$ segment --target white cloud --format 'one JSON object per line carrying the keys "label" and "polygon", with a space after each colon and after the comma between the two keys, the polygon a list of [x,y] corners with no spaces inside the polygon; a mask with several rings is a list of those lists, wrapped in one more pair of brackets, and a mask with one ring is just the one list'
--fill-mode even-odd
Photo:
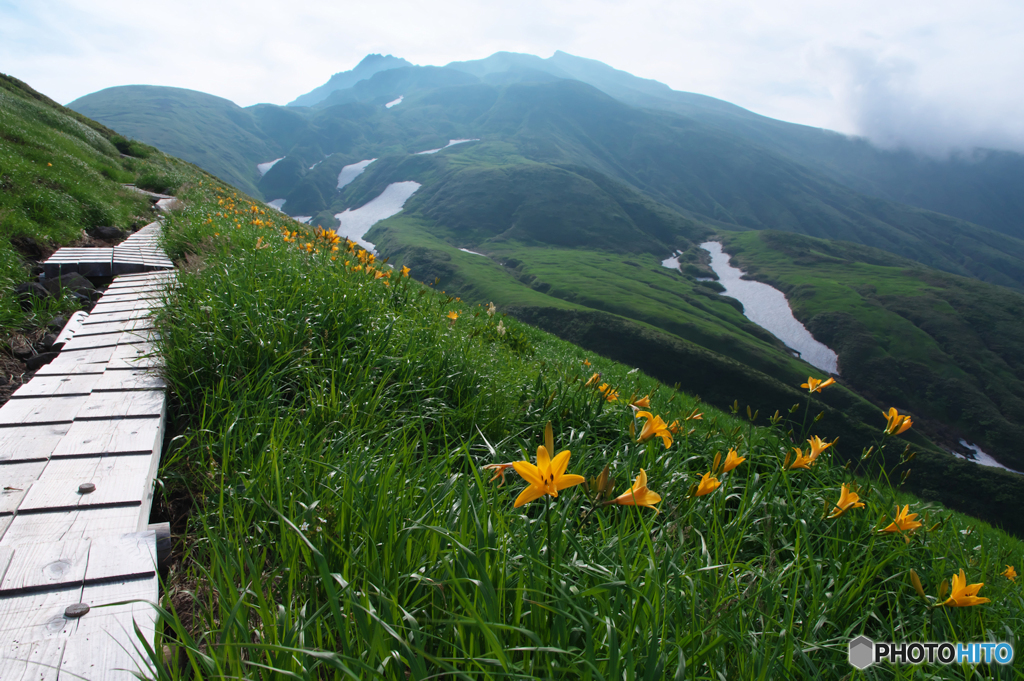
{"label": "white cloud", "polygon": [[259,102],[284,103],[324,83],[331,74],[352,68],[367,52],[390,53],[423,65],[481,58],[501,49],[550,56],[556,49],[599,60],[639,76],[658,79],[675,88],[716,96],[772,117],[869,136],[881,143],[940,151],[948,146],[995,145],[1021,149],[1024,142],[1019,113],[1024,97],[1024,5],[1016,0],[978,0],[968,5],[958,0],[868,0],[842,4],[805,0],[699,2],[695,0],[582,0],[499,2],[384,0],[373,2],[314,0],[303,2],[182,0],[170,5],[119,0],[0,0],[0,68],[63,103],[114,84],[148,83],[197,89],[247,105]]}

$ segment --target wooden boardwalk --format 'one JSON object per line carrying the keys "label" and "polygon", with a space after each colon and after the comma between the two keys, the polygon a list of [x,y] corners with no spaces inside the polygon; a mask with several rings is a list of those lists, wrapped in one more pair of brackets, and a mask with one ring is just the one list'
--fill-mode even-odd
{"label": "wooden boardwalk", "polygon": [[[154,482],[160,459],[166,408],[165,384],[156,371],[161,363],[153,354],[154,329],[149,316],[175,278],[175,272],[164,271],[118,276],[89,314],[79,313],[71,319],[58,341],[65,343],[57,358],[43,367],[0,408],[0,608],[0,681],[135,679],[131,672],[147,669],[145,653],[136,633],[136,626],[152,646],[157,621],[152,603],[158,602],[157,532],[148,527]],[[174,266],[155,245],[159,224],[154,222],[114,249],[87,249],[111,254],[87,253],[77,261],[58,250],[53,259],[57,274],[74,270],[91,277],[98,263],[117,275],[118,266],[153,268]]]}

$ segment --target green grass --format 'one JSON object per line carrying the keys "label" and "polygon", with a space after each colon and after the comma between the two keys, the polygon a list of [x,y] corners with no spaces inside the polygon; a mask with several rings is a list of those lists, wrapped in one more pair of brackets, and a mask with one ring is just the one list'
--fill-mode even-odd
{"label": "green grass", "polygon": [[[167,225],[167,249],[190,262],[161,317],[162,349],[180,420],[160,473],[167,497],[185,493],[192,502],[181,558],[167,588],[165,627],[156,648],[172,646],[172,663],[159,662],[158,678],[604,679],[839,678],[853,671],[846,662],[846,641],[862,633],[876,640],[1010,640],[1024,627],[1022,588],[997,574],[1009,563],[1022,567],[1024,544],[984,524],[892,490],[907,464],[886,471],[866,466],[859,478],[833,463],[830,448],[812,470],[783,470],[790,427],[801,443],[809,432],[832,439],[800,409],[767,428],[712,408],[636,372],[505,317],[465,303],[395,273],[387,279],[353,271],[355,256],[276,214],[205,184],[184,193],[191,207]],[[661,510],[595,504],[580,485],[514,509],[523,482],[510,470],[502,487],[481,466],[533,457],[550,421],[557,450],[570,450],[569,472],[593,478],[607,465],[618,496],[644,468]],[[855,678],[1022,678],[1016,667],[875,668]],[[684,425],[667,449],[659,437],[639,444],[630,429],[640,427],[625,398],[650,395],[651,412]],[[962,568],[992,603],[966,608],[936,607],[941,583]],[[697,480],[731,447],[747,458],[708,496],[692,497]],[[907,540],[880,532],[898,503],[907,503],[927,522]],[[843,483],[856,485],[866,506],[826,519]],[[623,398],[610,403],[585,383],[595,371]],[[915,594],[909,570],[920,574],[928,598]]]}
{"label": "green grass", "polygon": [[1024,413],[1024,324],[1021,320],[1024,298],[1016,291],[919,267],[908,261],[855,245],[776,233],[753,233],[726,237],[727,248],[744,270],[785,290],[797,317],[804,321],[815,336],[837,351],[843,376],[855,389],[879,401],[908,409],[921,418],[981,446],[1011,468],[1024,471],[1024,460],[1017,447],[1024,434],[1020,424]]}
{"label": "green grass", "polygon": [[[149,200],[120,186],[150,177],[168,179],[166,188],[182,184],[187,178],[203,177],[203,173],[137,142],[129,142],[96,123],[47,99],[21,82],[0,73],[0,337],[14,330],[45,324],[54,314],[78,307],[72,300],[39,302],[24,311],[11,290],[31,277],[30,265],[13,245],[32,241],[51,251],[79,239],[84,231],[96,226],[115,226],[124,229],[144,225],[152,219]],[[133,155],[123,157],[121,149]]]}

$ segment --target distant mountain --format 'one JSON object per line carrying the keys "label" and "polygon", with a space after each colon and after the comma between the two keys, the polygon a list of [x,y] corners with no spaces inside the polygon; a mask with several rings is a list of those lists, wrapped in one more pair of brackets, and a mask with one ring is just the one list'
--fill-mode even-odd
{"label": "distant mountain", "polygon": [[246,192],[259,195],[256,164],[283,156],[282,147],[259,129],[252,114],[226,99],[186,89],[141,85],[110,88],[84,96],[69,104],[69,108],[93,119],[108,121],[111,128],[123,135],[149,143],[167,153],[190,161]]}
{"label": "distant mountain", "polygon": [[336,91],[351,88],[361,81],[371,77],[382,71],[413,65],[404,59],[395,57],[391,55],[369,54],[356,67],[349,71],[336,73],[324,84],[288,103],[288,106],[312,106],[324,100]]}

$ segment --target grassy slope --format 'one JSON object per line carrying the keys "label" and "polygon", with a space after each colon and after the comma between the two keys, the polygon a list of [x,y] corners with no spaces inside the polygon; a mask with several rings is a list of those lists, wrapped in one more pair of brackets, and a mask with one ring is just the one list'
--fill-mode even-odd
{"label": "grassy slope", "polygon": [[[146,224],[152,217],[149,200],[121,187],[121,183],[159,184],[163,187],[177,185],[189,176],[202,176],[201,172],[146,146],[128,142],[106,127],[56,103],[16,79],[0,74],[0,326],[5,332],[28,325],[44,324],[59,309],[66,309],[71,301],[37,303],[35,309],[23,310],[12,293],[14,285],[30,280],[31,268],[14,245],[24,250],[38,247],[45,253],[81,238],[84,231],[96,226],[115,226],[126,230]],[[121,150],[135,155],[125,157]]]}
{"label": "grassy slope", "polygon": [[102,121],[123,135],[143,141],[177,157],[186,159],[254,195],[258,195],[257,183],[259,179],[256,165],[284,155],[278,146],[259,130],[251,114],[228,100],[203,93],[177,88],[136,85],[111,88],[82,97],[69,104],[69,108],[91,118]]}
{"label": "grassy slope", "polygon": [[844,378],[861,393],[909,410],[938,429],[950,428],[947,438],[975,441],[1012,468],[1024,471],[1024,459],[1018,445],[1024,435],[1024,366],[1020,365],[1024,347],[1024,297],[1014,291],[931,270],[872,249],[772,232],[726,236],[727,249],[734,254],[738,267],[785,290],[795,312],[820,340],[837,350]]}
{"label": "grassy slope", "polygon": [[[1024,559],[1024,544],[981,524],[860,479],[864,508],[825,518],[848,474],[824,458],[812,471],[782,471],[788,427],[800,434],[802,410],[776,428],[757,428],[660,385],[645,375],[502,317],[394,275],[380,280],[352,270],[357,259],[270,211],[208,186],[187,193],[191,206],[167,230],[173,254],[196,253],[161,321],[168,376],[177,396],[180,434],[160,473],[168,491],[188,489],[194,504],[188,543],[171,589],[176,608],[162,642],[179,648],[166,677],[349,678],[423,679],[440,674],[495,678],[835,678],[847,673],[846,642],[862,632],[877,640],[1004,639],[1024,624],[1020,587],[997,574]],[[662,510],[591,506],[580,487],[563,489],[546,514],[543,499],[514,509],[522,483],[510,470],[506,487],[490,486],[480,465],[532,457],[550,420],[558,450],[570,450],[569,472],[593,477],[608,463],[619,495],[643,467]],[[658,437],[642,445],[629,433],[634,413],[621,401],[610,404],[584,382],[593,370],[624,396],[650,394],[651,410],[671,421],[703,410],[667,448]],[[981,606],[932,610],[942,580],[962,568],[993,602]],[[748,458],[710,495],[687,499],[699,477],[731,446]],[[926,516],[927,524],[908,539],[879,534],[897,499]],[[1000,670],[932,667],[937,678],[983,678]],[[866,678],[912,678],[918,669],[868,671]],[[928,599],[914,594],[909,570],[920,574]],[[483,258],[462,253],[481,269],[498,266]],[[296,241],[284,242],[280,229],[300,231]],[[822,422],[812,432],[832,437]]]}

